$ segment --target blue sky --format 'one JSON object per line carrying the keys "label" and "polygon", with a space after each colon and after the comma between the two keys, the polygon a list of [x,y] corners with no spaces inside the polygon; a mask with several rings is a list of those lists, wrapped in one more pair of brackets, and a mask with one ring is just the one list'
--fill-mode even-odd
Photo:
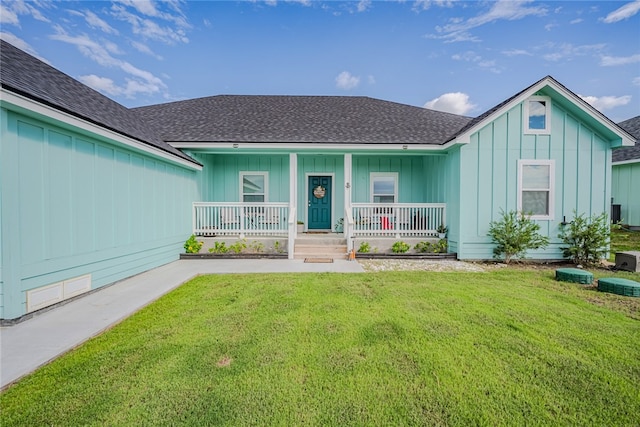
{"label": "blue sky", "polygon": [[441,0],[403,1],[161,1],[140,0],[63,2],[2,0],[0,4],[0,37],[128,107],[222,94],[345,95],[366,96],[472,116],[478,115],[545,76],[550,74],[616,122],[640,115],[640,2],[594,1],[457,1]]}

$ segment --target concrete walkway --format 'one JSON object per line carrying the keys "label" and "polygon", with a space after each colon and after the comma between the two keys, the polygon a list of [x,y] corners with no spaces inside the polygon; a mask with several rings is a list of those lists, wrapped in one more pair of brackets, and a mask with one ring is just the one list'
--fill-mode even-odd
{"label": "concrete walkway", "polygon": [[332,263],[306,263],[302,260],[259,259],[237,260],[180,260],[129,278],[87,295],[41,313],[16,325],[0,328],[0,388],[4,388],[70,350],[113,326],[150,303],[194,277],[201,274],[315,272],[360,273],[364,271],[359,263],[352,261],[336,260]]}

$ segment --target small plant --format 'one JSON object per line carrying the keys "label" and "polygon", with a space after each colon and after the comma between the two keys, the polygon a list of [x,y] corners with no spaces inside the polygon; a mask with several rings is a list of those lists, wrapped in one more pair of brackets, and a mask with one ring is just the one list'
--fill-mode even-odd
{"label": "small plant", "polygon": [[338,233],[343,232],[343,218],[339,218],[334,227],[335,231]]}
{"label": "small plant", "polygon": [[357,252],[362,253],[369,253],[371,250],[370,244],[367,242],[362,242],[359,247],[357,251]]}
{"label": "small plant", "polygon": [[279,241],[275,241],[274,245],[274,249],[276,253],[283,253],[284,251],[284,249]]}
{"label": "small plant", "polygon": [[229,247],[227,247],[225,242],[223,241],[221,242],[215,242],[213,247],[209,248],[209,252],[211,253],[224,254],[228,252],[229,252]]}
{"label": "small plant", "polygon": [[569,246],[562,248],[563,255],[576,264],[584,264],[589,265],[598,264],[608,251],[611,227],[605,212],[599,215],[592,215],[589,219],[582,214],[576,216],[576,212],[574,210],[574,220],[568,223],[559,235],[563,242]]}
{"label": "small plant", "polygon": [[187,240],[184,245],[185,252],[188,253],[192,254],[199,253],[204,243],[204,242],[201,241],[197,241],[196,236],[192,234]]}
{"label": "small plant", "polygon": [[262,253],[264,250],[264,244],[261,242],[253,240],[248,246],[250,251],[254,252],[255,253]]}
{"label": "small plant", "polygon": [[426,241],[422,241],[417,243],[414,248],[415,251],[421,253],[433,253],[433,246],[430,242]]}
{"label": "small plant", "polygon": [[434,244],[432,249],[434,254],[435,253],[447,253],[448,251],[448,243],[447,239],[441,239],[436,243]]}
{"label": "small plant", "polygon": [[490,222],[489,234],[496,245],[493,251],[494,258],[499,258],[504,255],[504,261],[507,265],[513,258],[523,258],[528,250],[544,248],[548,245],[550,239],[538,233],[540,226],[522,213],[518,214],[515,210],[507,213],[501,210],[501,220]]}
{"label": "small plant", "polygon": [[446,234],[448,230],[448,226],[447,228],[442,222],[438,227],[436,231],[440,234]]}
{"label": "small plant", "polygon": [[410,245],[402,241],[398,241],[393,244],[391,249],[393,253],[405,253],[411,249]]}
{"label": "small plant", "polygon": [[243,250],[247,248],[246,240],[238,240],[237,242],[229,246],[229,250],[230,250],[236,254],[240,254]]}

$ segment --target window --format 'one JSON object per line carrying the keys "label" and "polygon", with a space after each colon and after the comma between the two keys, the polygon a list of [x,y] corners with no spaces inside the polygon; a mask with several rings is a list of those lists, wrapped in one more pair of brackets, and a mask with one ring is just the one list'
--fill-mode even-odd
{"label": "window", "polygon": [[518,167],[519,190],[518,193],[518,210],[528,215],[533,219],[552,220],[554,211],[554,160],[519,160]]}
{"label": "window", "polygon": [[525,101],[524,110],[525,133],[542,134],[546,134],[550,133],[550,110],[551,102],[549,97],[543,96],[533,96]]}
{"label": "window", "polygon": [[268,172],[240,172],[241,198],[242,202],[252,203],[259,202],[266,202],[268,198],[267,196],[268,176]]}
{"label": "window", "polygon": [[397,203],[397,195],[398,173],[371,173],[371,203]]}

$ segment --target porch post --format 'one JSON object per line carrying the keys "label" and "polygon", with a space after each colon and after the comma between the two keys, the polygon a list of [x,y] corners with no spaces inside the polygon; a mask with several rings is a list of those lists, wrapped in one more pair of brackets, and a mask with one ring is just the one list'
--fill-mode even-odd
{"label": "porch post", "polygon": [[289,217],[288,246],[288,259],[294,259],[294,249],[297,232],[297,157],[297,153],[290,153],[289,158],[290,168],[289,173],[290,177],[289,179],[290,183],[289,206]]}
{"label": "porch post", "polygon": [[345,237],[347,241],[347,250],[350,252],[353,248],[352,229],[353,225],[350,220],[352,216],[352,208],[351,204],[352,200],[352,153],[344,153],[344,204],[345,212],[343,224]]}

